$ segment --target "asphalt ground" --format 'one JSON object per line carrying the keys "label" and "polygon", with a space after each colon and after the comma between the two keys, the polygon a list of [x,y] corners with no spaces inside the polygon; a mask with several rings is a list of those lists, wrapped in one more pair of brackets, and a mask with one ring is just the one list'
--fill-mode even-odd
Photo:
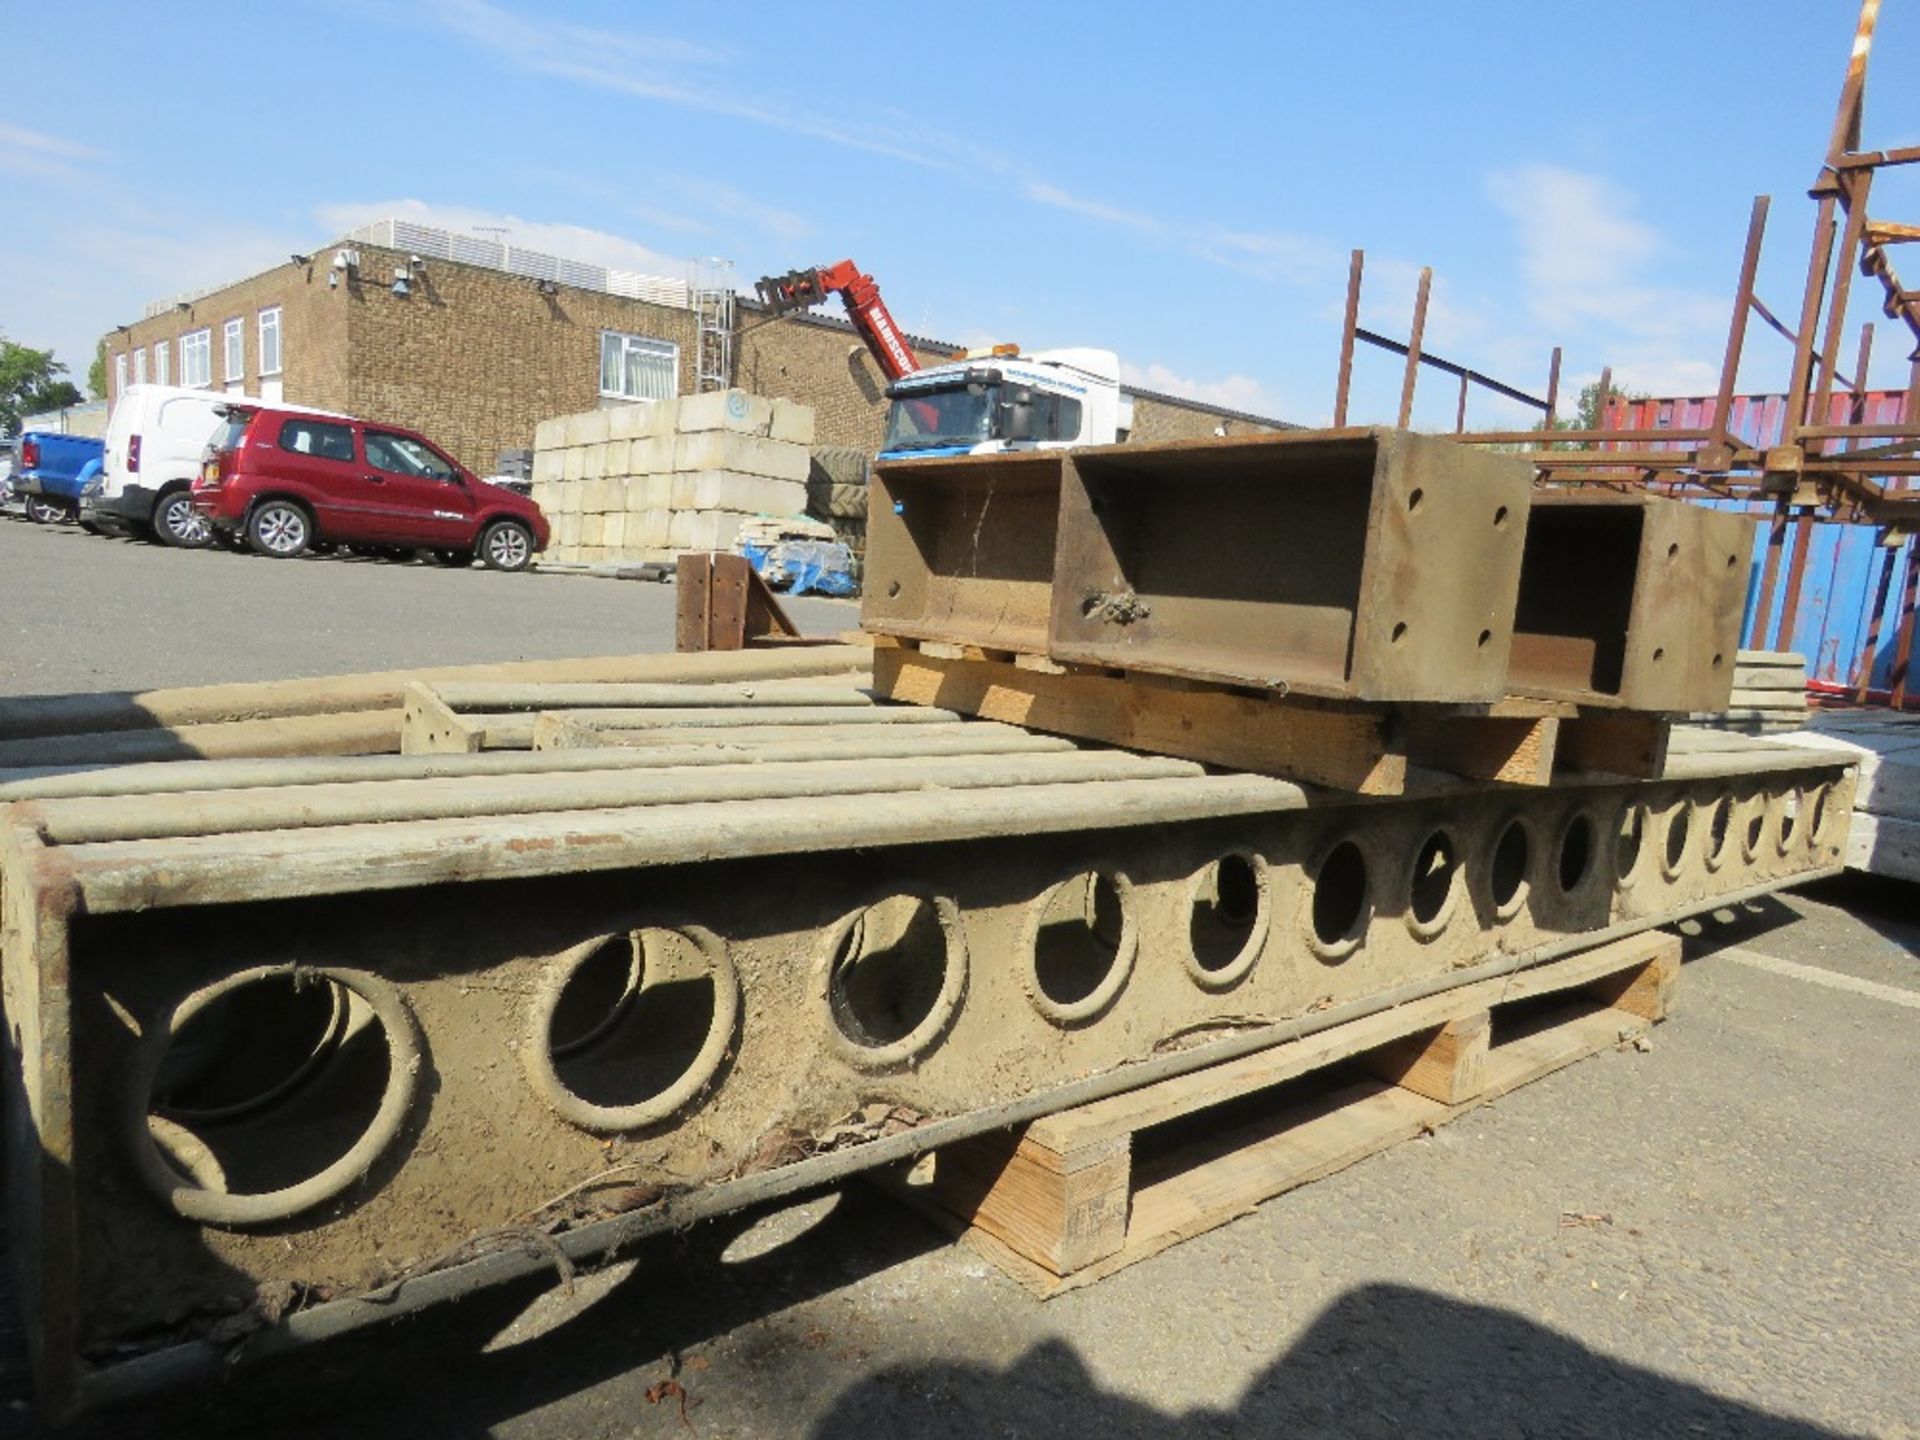
{"label": "asphalt ground", "polygon": [[[1650,1051],[1605,1052],[1088,1288],[1042,1303],[892,1201],[858,1183],[774,1212],[735,1217],[641,1246],[614,1268],[555,1291],[515,1286],[233,1376],[215,1389],[86,1421],[84,1436],[645,1437],[1505,1436],[1920,1437],[1920,908],[1912,887],[1842,879],[1693,924],[1674,1017],[1653,1032]],[[0,565],[9,598],[2,690],[115,687],[379,668],[421,661],[594,653],[670,632],[671,589],[623,582],[450,574],[411,567],[178,555],[0,525]],[[159,633],[198,605],[222,612],[216,636],[160,655],[56,606],[28,624],[12,581],[26,572],[74,596],[144,586]],[[0,1329],[0,1434],[45,1434],[27,1408],[16,1329]],[[487,607],[494,649],[435,650],[443,608]],[[318,596],[385,621],[310,634]]]}

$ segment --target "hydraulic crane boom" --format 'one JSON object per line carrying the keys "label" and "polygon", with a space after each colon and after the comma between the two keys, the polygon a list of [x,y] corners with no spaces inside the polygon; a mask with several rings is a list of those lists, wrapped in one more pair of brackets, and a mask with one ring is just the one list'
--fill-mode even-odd
{"label": "hydraulic crane boom", "polygon": [[922,368],[906,343],[880,295],[877,283],[848,259],[826,267],[797,270],[778,276],[765,277],[756,282],[756,294],[773,315],[808,308],[823,301],[829,294],[838,293],[850,319],[890,382],[915,373]]}

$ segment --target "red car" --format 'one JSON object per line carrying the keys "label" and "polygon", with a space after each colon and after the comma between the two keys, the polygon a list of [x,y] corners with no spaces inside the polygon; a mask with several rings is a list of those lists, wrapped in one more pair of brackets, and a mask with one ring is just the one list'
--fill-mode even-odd
{"label": "red car", "polygon": [[477,556],[488,568],[522,571],[549,541],[549,524],[532,500],[477,478],[416,432],[341,416],[236,403],[224,407],[226,425],[211,441],[201,476],[192,485],[193,504],[223,536],[242,538],[255,552],[274,557],[295,557],[317,544],[342,544],[429,550],[447,564],[467,564]]}

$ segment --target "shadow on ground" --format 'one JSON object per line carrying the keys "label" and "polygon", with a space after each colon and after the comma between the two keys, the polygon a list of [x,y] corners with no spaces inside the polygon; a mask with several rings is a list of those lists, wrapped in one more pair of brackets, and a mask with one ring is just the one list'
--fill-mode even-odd
{"label": "shadow on ground", "polygon": [[[1809,1440],[1837,1433],[1731,1401],[1684,1382],[1613,1359],[1514,1314],[1391,1283],[1362,1286],[1337,1299],[1240,1395],[1220,1397],[1220,1407],[1177,1412],[1103,1385],[1064,1340],[1043,1339],[1005,1368],[954,1361],[881,1365],[838,1384],[827,1376],[821,1355],[749,1333],[711,1369],[681,1370],[681,1357],[708,1342],[937,1248],[942,1241],[891,1203],[856,1186],[808,1233],[741,1264],[723,1264],[722,1255],[753,1221],[744,1216],[640,1247],[635,1272],[599,1301],[545,1332],[485,1354],[482,1348],[528,1306],[538,1287],[511,1287],[301,1355],[243,1370],[214,1390],[89,1418],[76,1433],[90,1437],[354,1434],[357,1438],[488,1435],[517,1420],[514,1432],[573,1437],[736,1433],[846,1437],[1088,1437],[1509,1435],[1514,1436],[1709,1435]],[[683,1428],[672,1399],[650,1406],[642,1387],[679,1373],[694,1403]],[[1128,1388],[1142,1391],[1150,1359]]]}

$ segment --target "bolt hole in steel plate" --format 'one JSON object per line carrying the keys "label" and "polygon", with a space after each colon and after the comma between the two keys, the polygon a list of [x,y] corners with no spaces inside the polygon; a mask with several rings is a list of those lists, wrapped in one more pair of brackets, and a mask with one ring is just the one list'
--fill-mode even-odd
{"label": "bolt hole in steel plate", "polygon": [[1501,920],[1510,919],[1519,912],[1528,895],[1534,845],[1532,829],[1526,820],[1517,816],[1508,819],[1500,830],[1492,851],[1488,871],[1489,896],[1495,916]]}
{"label": "bolt hole in steel plate", "polygon": [[738,977],[724,941],[703,927],[651,927],[590,940],[563,953],[551,966],[535,998],[524,1055],[534,1089],[568,1122],[596,1133],[626,1132],[662,1123],[686,1108],[712,1083],[733,1044],[740,1006]]}
{"label": "bolt hole in steel plate", "polygon": [[1030,906],[1025,949],[1027,966],[1025,981],[1030,1000],[1042,1016],[1059,1026],[1083,1023],[1100,1015],[1117,998],[1130,976],[1138,947],[1133,890],[1125,875],[1087,870],[1055,884]]}
{"label": "bolt hole in steel plate", "polygon": [[1421,940],[1431,939],[1442,933],[1448,925],[1463,887],[1464,872],[1458,847],[1451,833],[1443,828],[1432,831],[1415,851],[1408,878],[1407,926]]}
{"label": "bolt hole in steel plate", "polygon": [[1623,886],[1630,880],[1642,857],[1649,822],[1646,810],[1642,805],[1629,803],[1622,808],[1615,830],[1614,845],[1614,867],[1617,885]]}
{"label": "bolt hole in steel plate", "polygon": [[1705,862],[1710,871],[1719,871],[1733,850],[1736,827],[1736,806],[1732,795],[1722,795],[1704,807],[1703,825],[1706,837],[1704,847]]}
{"label": "bolt hole in steel plate", "polygon": [[127,1133],[134,1169],[150,1192],[181,1217],[209,1225],[240,1226],[278,1222],[333,1199],[360,1180],[398,1135],[414,1100],[423,1059],[416,1028],[400,991],[382,978],[356,970],[275,965],[249,968],[192,993],[147,1028],[133,1058]]}
{"label": "bolt hole in steel plate", "polygon": [[1190,976],[1206,990],[1224,990],[1238,983],[1251,971],[1265,945],[1271,922],[1271,878],[1264,858],[1245,852],[1233,852],[1213,861],[1196,873],[1189,885],[1189,948],[1185,959]]}
{"label": "bolt hole in steel plate", "polygon": [[1320,958],[1332,964],[1344,961],[1360,947],[1374,910],[1367,856],[1355,841],[1345,838],[1327,847],[1314,866],[1306,890],[1303,909],[1307,942]]}
{"label": "bolt hole in steel plate", "polygon": [[895,893],[846,915],[824,934],[816,974],[816,994],[828,1017],[830,1033],[841,1055],[862,1069],[883,1070],[914,1062],[939,1039],[958,1011],[967,989],[968,959],[958,906],[945,896]]}
{"label": "bolt hole in steel plate", "polygon": [[1665,815],[1662,871],[1668,880],[1678,879],[1684,867],[1692,836],[1692,805],[1683,798],[1672,804]]}
{"label": "bolt hole in steel plate", "polygon": [[1571,815],[1562,826],[1557,840],[1556,878],[1561,895],[1573,895],[1596,873],[1597,829],[1592,816],[1583,810]]}

